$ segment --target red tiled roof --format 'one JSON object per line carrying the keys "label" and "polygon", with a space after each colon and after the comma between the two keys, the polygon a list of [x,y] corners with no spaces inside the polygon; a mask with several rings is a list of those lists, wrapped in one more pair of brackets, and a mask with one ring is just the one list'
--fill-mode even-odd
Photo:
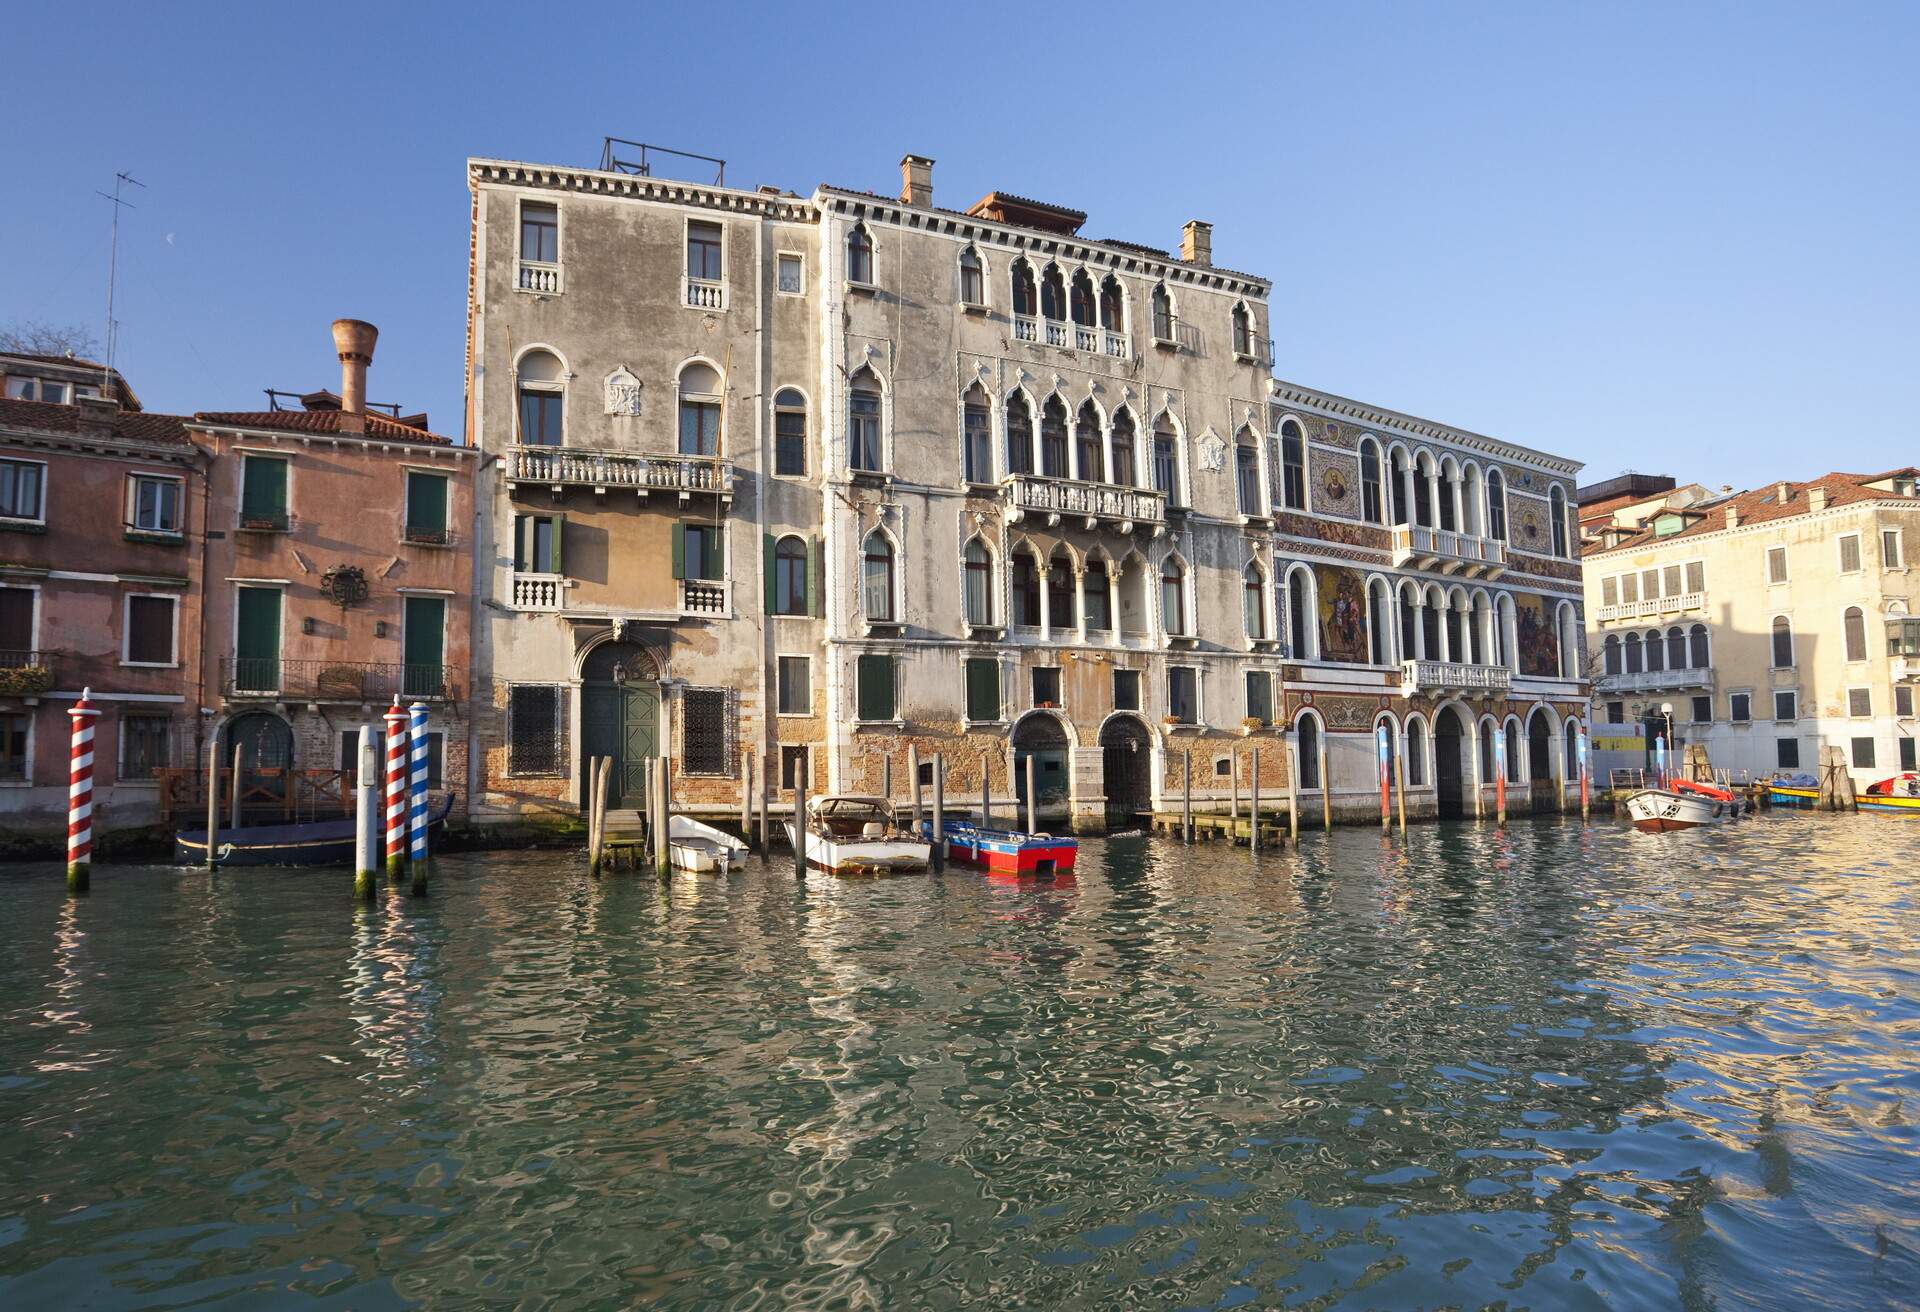
{"label": "red tiled roof", "polygon": [[[193,418],[195,423],[294,432],[335,434],[341,431],[342,412],[335,410],[311,411],[221,412],[198,412]],[[364,414],[366,439],[399,440],[445,445],[459,445],[449,438],[401,423],[390,417],[370,412]]]}
{"label": "red tiled roof", "polygon": [[111,432],[122,439],[144,443],[188,445],[185,417],[128,410],[105,414],[77,405],[0,398],[0,429],[13,428],[78,436]]}
{"label": "red tiled roof", "polygon": [[1586,552],[1589,556],[1629,551],[1725,529],[1727,507],[1736,508],[1742,526],[1811,514],[1808,492],[1816,487],[1826,489],[1828,507],[1882,500],[1911,501],[1890,491],[1871,488],[1864,485],[1896,476],[1915,476],[1919,471],[1908,468],[1873,474],[1832,472],[1807,482],[1787,484],[1790,495],[1783,502],[1779,496],[1780,483],[1772,483],[1676,512],[1700,517],[1679,531],[1657,536],[1650,527],[1622,540],[1618,545]]}

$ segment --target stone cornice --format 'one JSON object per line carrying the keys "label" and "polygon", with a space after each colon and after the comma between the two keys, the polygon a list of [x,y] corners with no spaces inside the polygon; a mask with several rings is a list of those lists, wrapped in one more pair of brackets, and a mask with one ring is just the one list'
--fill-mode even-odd
{"label": "stone cornice", "polygon": [[124,438],[103,430],[91,433],[36,430],[0,429],[0,446],[10,446],[40,451],[55,451],[73,455],[159,462],[187,465],[196,462],[199,452],[188,443],[147,443]]}
{"label": "stone cornice", "polygon": [[1276,379],[1272,384],[1271,400],[1285,406],[1303,409],[1327,418],[1336,418],[1374,430],[1378,435],[1446,442],[1456,447],[1525,464],[1571,478],[1584,467],[1582,463],[1483,435]]}
{"label": "stone cornice", "polygon": [[797,197],[690,183],[677,180],[552,165],[483,158],[468,159],[470,189],[486,186],[523,187],[694,206],[797,223],[817,223],[818,213],[810,201]]}

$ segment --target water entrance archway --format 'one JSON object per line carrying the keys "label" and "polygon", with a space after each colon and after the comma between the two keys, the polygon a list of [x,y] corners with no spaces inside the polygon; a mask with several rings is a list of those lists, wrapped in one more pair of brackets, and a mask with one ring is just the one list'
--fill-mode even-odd
{"label": "water entrance archway", "polygon": [[659,755],[659,718],[660,696],[657,664],[643,646],[612,640],[590,650],[582,663],[580,752],[574,771],[583,807],[590,775],[584,764],[596,757],[612,758],[608,805],[614,809],[640,806],[647,760]]}
{"label": "water entrance archway", "polygon": [[1126,824],[1151,811],[1151,740],[1143,723],[1131,715],[1114,715],[1101,729],[1099,742],[1102,750],[1103,788],[1107,818],[1110,824]]}
{"label": "water entrance archway", "polygon": [[1548,714],[1544,708],[1536,708],[1528,718],[1527,725],[1530,790],[1534,810],[1552,810],[1557,804],[1552,769],[1553,733]]}
{"label": "water entrance archway", "polygon": [[1465,781],[1469,771],[1467,732],[1456,707],[1448,706],[1439,711],[1434,723],[1435,776],[1437,813],[1439,819],[1459,819],[1465,816]]}
{"label": "water entrance archway", "polygon": [[1014,753],[1014,795],[1024,808],[1027,798],[1027,761],[1032,759],[1038,811],[1066,808],[1069,796],[1067,763],[1069,750],[1068,739],[1059,721],[1051,714],[1041,712],[1028,714],[1016,725],[1012,737]]}

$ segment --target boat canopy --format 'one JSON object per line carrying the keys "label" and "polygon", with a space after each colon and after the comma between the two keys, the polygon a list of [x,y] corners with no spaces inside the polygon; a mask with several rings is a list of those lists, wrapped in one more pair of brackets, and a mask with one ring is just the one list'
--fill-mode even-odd
{"label": "boat canopy", "polygon": [[873,796],[853,795],[824,795],[812,799],[808,804],[809,814],[817,818],[850,819],[868,815],[880,818],[890,818],[894,809],[885,799]]}

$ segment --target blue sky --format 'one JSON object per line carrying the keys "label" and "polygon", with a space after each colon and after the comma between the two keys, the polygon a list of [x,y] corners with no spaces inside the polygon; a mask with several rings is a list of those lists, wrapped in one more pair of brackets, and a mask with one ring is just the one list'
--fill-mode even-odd
{"label": "blue sky", "polygon": [[1589,481],[1631,468],[1735,485],[1919,461],[1920,283],[1920,6],[1370,4],[1098,7],[371,5],[31,5],[11,11],[0,110],[11,129],[0,247],[16,253],[0,295],[0,320],[103,321],[109,206],[96,195],[123,168],[147,184],[122,230],[121,363],[151,408],[189,411],[258,405],[262,389],[336,385],[327,324],[342,314],[372,319],[383,332],[369,391],[460,430],[469,154],[592,165],[607,133],[723,156],[735,185],[896,187],[902,152],[935,156],[936,200],[960,208],[995,187],[1087,210],[1086,232],[1172,247],[1185,218],[1213,221],[1217,262],[1272,278],[1278,372],[1288,379],[1583,459]]}

